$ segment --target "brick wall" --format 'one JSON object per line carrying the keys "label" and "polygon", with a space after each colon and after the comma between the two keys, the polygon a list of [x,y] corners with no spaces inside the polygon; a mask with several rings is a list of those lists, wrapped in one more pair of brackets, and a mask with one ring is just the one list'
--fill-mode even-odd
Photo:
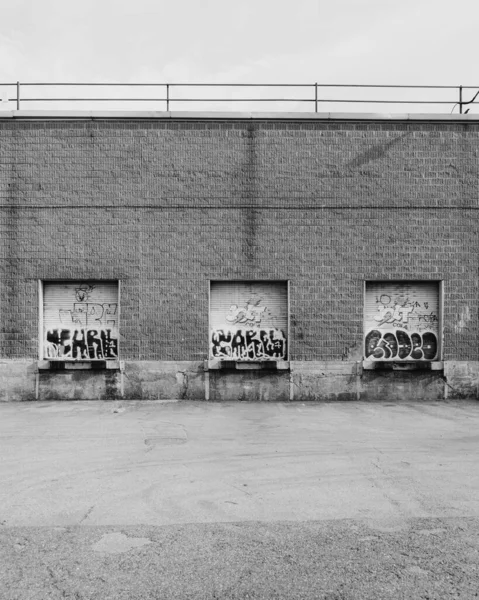
{"label": "brick wall", "polygon": [[364,279],[444,279],[444,359],[459,361],[478,361],[479,153],[479,122],[417,122],[224,120],[0,120],[0,358],[38,359],[38,279],[121,279],[121,353],[124,360],[199,361],[208,357],[208,285],[210,279],[290,279],[290,359],[297,361],[335,361],[362,355]]}

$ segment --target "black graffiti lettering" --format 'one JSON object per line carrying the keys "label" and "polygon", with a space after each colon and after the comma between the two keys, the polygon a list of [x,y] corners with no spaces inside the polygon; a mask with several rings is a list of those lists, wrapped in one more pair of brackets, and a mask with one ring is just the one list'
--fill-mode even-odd
{"label": "black graffiti lettering", "polygon": [[78,329],[73,332],[72,353],[72,358],[76,360],[87,359],[89,358],[87,345],[84,330]]}
{"label": "black graffiti lettering", "polygon": [[265,357],[273,358],[275,357],[274,346],[271,339],[269,332],[262,330],[260,333],[260,335],[262,346],[263,353]]}
{"label": "black graffiti lettering", "polygon": [[[377,330],[372,330],[367,334],[365,342],[365,352],[366,358],[374,354],[374,352],[381,338],[381,333]],[[382,350],[379,356],[374,356],[377,358],[381,357],[383,354]]]}
{"label": "black graffiti lettering", "polygon": [[[389,333],[384,335],[382,339],[381,338],[379,342],[380,335],[379,332],[375,331],[376,336],[375,334],[371,339],[369,343],[372,350],[375,358],[381,358],[388,359],[393,358],[397,355],[398,351],[398,346],[397,341],[394,335]],[[375,344],[374,348],[370,345],[373,343]],[[379,338],[378,339],[377,334],[379,334]]]}
{"label": "black graffiti lettering", "polygon": [[88,304],[88,326],[92,326],[101,327],[101,321],[103,316],[104,308],[102,304]]}
{"label": "black graffiti lettering", "polygon": [[261,339],[263,343],[264,351],[265,355],[272,358],[281,358],[286,356],[286,340],[282,332],[272,329],[270,331],[261,331]]}
{"label": "black graffiti lettering", "polygon": [[76,303],[73,305],[72,318],[72,323],[76,324],[83,328],[83,327],[87,327],[88,323],[88,303]]}
{"label": "black graffiti lettering", "polygon": [[211,339],[211,354],[213,358],[226,358],[242,360],[268,360],[274,358],[285,359],[287,355],[287,341],[282,331],[275,329],[266,330],[252,329],[244,330],[238,329],[234,331],[217,330],[212,332]]}
{"label": "black graffiti lettering", "polygon": [[74,324],[83,328],[101,328],[107,325],[111,327],[116,325],[117,315],[117,309],[118,305],[115,303],[93,303],[77,302],[73,304],[73,310],[60,309],[59,314],[60,322],[65,325],[70,324]]}
{"label": "black graffiti lettering", "polygon": [[64,358],[71,356],[72,346],[70,341],[71,337],[71,332],[67,329],[59,329],[55,330],[48,330],[46,337],[46,354],[48,358],[55,358],[59,357]]}
{"label": "black graffiti lettering", "polygon": [[216,358],[227,357],[231,357],[231,348],[232,334],[229,330],[225,333],[223,330],[219,330],[213,333],[212,338],[212,355]]}
{"label": "black graffiti lettering", "polygon": [[76,360],[97,360],[118,358],[118,342],[111,329],[87,329],[79,328],[77,329],[63,329],[49,330],[46,335],[45,348],[45,358],[58,358]]}
{"label": "black graffiti lettering", "polygon": [[118,348],[117,339],[112,336],[112,329],[101,330],[101,336],[103,355],[104,359],[114,358],[118,358]]}
{"label": "black graffiti lettering", "polygon": [[76,298],[79,302],[83,302],[89,299],[89,297],[95,288],[95,287],[96,286],[83,284],[79,286],[79,287],[75,289],[75,294]]}
{"label": "black graffiti lettering", "polygon": [[246,348],[247,358],[253,359],[261,356],[262,351],[261,346],[261,340],[258,336],[258,330],[247,330],[246,333]]}
{"label": "black graffiti lettering", "polygon": [[402,360],[408,359],[419,360],[423,359],[432,360],[436,358],[437,352],[437,336],[432,332],[427,332],[423,334],[416,332],[409,334],[403,330],[397,329],[394,334],[390,332],[383,334],[378,330],[372,330],[367,333],[365,340],[365,354],[366,358],[371,356],[377,359],[391,360],[396,357]]}
{"label": "black graffiti lettering", "polygon": [[246,355],[246,342],[245,337],[242,331],[238,330],[233,336],[233,339],[231,345],[232,353],[232,357],[240,359],[246,358],[245,353]]}
{"label": "black graffiti lettering", "polygon": [[116,315],[117,313],[117,304],[115,303],[104,303],[103,306],[105,314],[109,316]]}
{"label": "black graffiti lettering", "polygon": [[383,337],[384,340],[391,354],[391,358],[395,358],[397,356],[398,350],[398,345],[396,337],[392,334],[390,333],[386,333]]}
{"label": "black graffiti lettering", "polygon": [[423,340],[423,344],[422,345],[424,353],[424,357],[429,360],[432,360],[436,356],[437,350],[437,341],[436,337],[433,333],[429,332],[425,332],[422,336]]}
{"label": "black graffiti lettering", "polygon": [[[386,359],[390,358],[391,356],[391,352],[387,343],[383,338],[379,343],[377,350],[378,354],[381,349],[382,351],[382,357]],[[375,354],[376,356],[376,351]]]}
{"label": "black graffiti lettering", "polygon": [[388,305],[391,301],[391,296],[390,296],[386,294],[382,294],[379,298],[376,295],[376,303],[380,303],[384,305],[384,306]]}
{"label": "black graffiti lettering", "polygon": [[413,348],[411,353],[411,357],[416,360],[422,359],[424,355],[422,349],[421,350],[422,344],[422,340],[420,334],[416,333],[412,333],[411,335],[411,339]]}
{"label": "black graffiti lettering", "polygon": [[427,323],[435,323],[439,320],[437,315],[433,312],[430,312],[432,313],[422,315],[418,315],[418,321],[423,321]]}
{"label": "black graffiti lettering", "polygon": [[408,334],[404,331],[400,330],[396,330],[396,337],[398,341],[398,358],[403,359],[410,355],[412,349],[412,345],[411,340]]}
{"label": "black graffiti lettering", "polygon": [[93,360],[96,359],[103,358],[102,345],[102,341],[98,330],[91,329],[87,331],[87,339],[88,357]]}

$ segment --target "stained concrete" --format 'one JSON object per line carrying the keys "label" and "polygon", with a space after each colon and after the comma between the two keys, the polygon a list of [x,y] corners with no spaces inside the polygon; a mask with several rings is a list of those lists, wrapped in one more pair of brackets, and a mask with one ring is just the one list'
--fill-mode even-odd
{"label": "stained concrete", "polygon": [[244,401],[251,402],[284,402],[290,400],[290,373],[286,371],[277,371],[247,370],[243,371],[227,370],[209,371],[208,385],[209,401],[224,402]]}
{"label": "stained concrete", "polygon": [[470,600],[478,596],[479,518],[479,470],[477,466],[479,403],[470,401],[412,402],[403,399],[403,403],[223,403],[150,401],[3,403],[0,407],[0,573],[2,600],[158,600],[188,599],[365,600]]}
{"label": "stained concrete", "polygon": [[8,525],[145,524],[160,525],[195,522],[356,518],[401,521],[410,517],[449,517],[461,514],[479,516],[479,470],[477,466],[477,444],[479,440],[479,405],[475,402],[401,403],[325,403],[321,404],[166,402],[124,402],[28,403],[0,405],[1,477],[0,502],[2,518]]}
{"label": "stained concrete", "polygon": [[475,361],[446,361],[444,374],[445,378],[445,387],[446,397],[453,399],[462,399],[470,397],[475,397],[479,400],[479,362]]}
{"label": "stained concrete", "polygon": [[443,371],[417,370],[413,371],[365,370],[361,360],[327,361],[291,361],[289,370],[237,370],[233,369],[205,370],[205,361],[122,361],[123,370],[70,370],[58,371],[38,370],[36,361],[1,360],[0,365],[0,401],[51,400],[100,400],[129,399],[158,400],[169,399],[192,400],[208,400],[218,402],[243,401],[272,402],[293,400],[302,402],[313,401],[355,400],[380,401],[385,398],[400,403],[404,398],[420,401],[479,398],[479,361],[445,361]]}
{"label": "stained concrete", "polygon": [[24,400],[35,400],[36,394],[36,364],[32,361],[8,360],[0,360],[0,402],[4,402]]}
{"label": "stained concrete", "polygon": [[204,374],[203,361],[125,361],[125,370],[121,384],[123,390],[118,392],[118,396],[128,399],[135,399],[139,398],[147,400],[177,399],[196,400],[204,399],[205,395]]}

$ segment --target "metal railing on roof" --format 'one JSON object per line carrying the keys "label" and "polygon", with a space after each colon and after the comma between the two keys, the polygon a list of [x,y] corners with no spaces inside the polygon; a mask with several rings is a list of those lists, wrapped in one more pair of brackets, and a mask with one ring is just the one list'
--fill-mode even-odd
{"label": "metal railing on roof", "polygon": [[[17,109],[43,109],[47,107],[61,108],[82,103],[90,110],[97,104],[102,107],[129,108],[140,106],[149,110],[163,111],[181,110],[192,103],[198,110],[210,110],[219,106],[228,110],[250,110],[258,105],[274,111],[287,105],[289,110],[325,112],[352,107],[359,112],[379,106],[400,107],[404,113],[405,104],[414,108],[428,106],[435,112],[457,112],[461,115],[470,111],[464,107],[474,104],[479,94],[479,86],[382,85],[338,84],[305,84],[179,83],[89,83],[16,82],[12,83],[0,83],[0,108],[9,109],[13,106]],[[279,91],[280,97],[271,97],[270,93],[272,89]],[[64,96],[60,91],[70,89],[74,95]],[[130,94],[139,88],[143,91],[140,97]],[[86,89],[89,95],[78,93]],[[95,90],[95,96],[90,95]]]}

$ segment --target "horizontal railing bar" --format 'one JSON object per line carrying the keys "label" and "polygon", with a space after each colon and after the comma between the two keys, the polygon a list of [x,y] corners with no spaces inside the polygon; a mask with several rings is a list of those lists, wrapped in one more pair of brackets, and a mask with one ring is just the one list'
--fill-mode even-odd
{"label": "horizontal railing bar", "polygon": [[[22,103],[83,103],[146,103],[165,104],[167,112],[171,109],[171,103],[201,103],[213,105],[217,103],[243,104],[266,103],[275,104],[279,111],[278,103],[314,103],[314,111],[318,113],[318,107],[326,104],[335,105],[344,104],[355,105],[408,105],[412,107],[422,105],[441,105],[452,106],[452,113],[457,106],[461,115],[465,106],[474,103],[479,95],[479,86],[421,85],[379,84],[303,83],[187,83],[133,82],[129,83],[109,82],[18,82],[0,84],[0,90],[14,87],[15,98],[2,98],[3,105],[10,102],[16,103],[16,111],[20,110]],[[25,89],[30,87],[59,88],[71,88],[67,91],[74,92],[73,88],[107,88],[121,88],[128,92],[138,88],[150,88],[156,91],[159,87],[166,97],[124,97],[124,93],[119,97],[50,97],[42,98],[25,96]],[[212,94],[207,92],[197,93],[196,88],[221,88],[248,89],[252,91],[263,88],[275,88],[277,92],[287,94],[289,89],[297,89],[298,97],[247,98],[235,97],[238,93],[228,92],[229,97],[210,98],[212,97],[178,98],[172,97],[173,88],[191,88],[189,93],[199,96]],[[326,98],[322,96],[327,94],[326,89],[336,89],[335,95],[343,94],[343,90],[372,89],[394,91],[379,95],[387,97],[370,99]],[[423,94],[414,93],[415,96],[432,95],[424,90],[433,90],[437,99],[393,99],[400,95],[394,90],[422,90]],[[443,94],[439,94],[439,90],[455,90],[457,97],[452,99],[440,99]],[[464,100],[464,91],[477,91],[471,100]],[[300,88],[307,88],[313,97],[304,97]],[[2,96],[11,95],[12,90],[2,92]],[[56,94],[59,90],[49,90],[48,95]],[[344,96],[353,95],[352,90],[349,94],[344,91]],[[400,96],[410,96],[408,92]],[[141,94],[148,95],[147,91]],[[284,88],[283,92],[278,90]]]}
{"label": "horizontal railing bar", "polygon": [[318,98],[317,102],[353,103],[368,103],[391,104],[453,104],[456,100],[444,101],[422,100],[362,100],[332,99],[322,99]]}
{"label": "horizontal railing bar", "polygon": [[[239,83],[158,83],[82,83],[61,82],[57,83],[49,82],[21,82],[22,86],[79,86],[100,86],[111,87],[115,86],[132,87],[156,87],[160,86],[193,87],[310,87],[310,88],[315,86],[315,84],[274,84],[270,83],[262,84],[253,83],[249,84]],[[16,82],[12,84],[4,84],[7,85],[16,85]]]}
{"label": "horizontal railing bar", "polygon": [[83,83],[60,82],[56,83],[52,82],[21,82],[22,87],[25,86],[53,86],[51,87],[60,86],[69,86],[74,87],[87,86],[91,87],[98,86],[115,87],[113,86],[134,87],[140,87],[145,86],[156,87],[161,86],[172,85],[173,84],[157,83],[89,83],[81,82]]}
{"label": "horizontal railing bar", "polygon": [[[166,102],[167,98],[23,98],[22,96],[21,102],[46,102],[69,101],[78,101],[97,102],[109,101],[111,102],[116,101],[149,102]],[[16,98],[12,99],[16,101]]]}
{"label": "horizontal railing bar", "polygon": [[[206,83],[194,83],[190,84],[186,83],[173,83],[169,86],[219,86],[230,87],[234,86],[247,87],[266,87],[270,86],[275,87],[315,87],[316,84],[318,88],[323,87],[337,87],[360,88],[394,88],[398,89],[403,88],[434,89],[458,89],[459,86],[444,86],[400,85],[378,84],[323,84],[319,83],[315,84],[251,84],[246,84],[234,83],[228,84]],[[474,89],[479,88],[479,86],[469,86]],[[462,85],[463,89],[467,89],[467,87]]]}
{"label": "horizontal railing bar", "polygon": [[[93,102],[102,101],[147,102],[166,102],[167,98],[22,98],[22,102],[37,102],[76,101],[84,101]],[[173,98],[169,97],[169,102],[308,102],[313,103],[315,99],[300,99],[292,98],[288,99],[281,98],[277,99],[263,98],[252,99],[210,98],[198,98],[192,99]],[[16,101],[15,97],[12,101]]]}
{"label": "horizontal railing bar", "polygon": [[[237,98],[233,99],[229,98],[173,98],[169,97],[169,102],[272,102],[293,102],[326,103],[330,102],[339,103],[354,103],[389,104],[451,104],[455,102],[454,100],[447,101],[419,100],[385,100],[323,99],[279,98]],[[112,102],[166,102],[167,98],[22,98],[22,102],[60,102],[64,101],[79,102],[103,102],[107,101]],[[16,101],[15,97],[7,101]]]}
{"label": "horizontal railing bar", "polygon": [[[381,84],[322,84],[318,83],[317,86],[320,87],[326,87],[367,88],[376,88],[405,89],[458,89],[459,86],[447,86],[417,85],[403,85]],[[476,86],[470,86],[474,89],[476,89]],[[461,86],[465,89],[466,89],[466,86]]]}
{"label": "horizontal railing bar", "polygon": [[194,99],[170,98],[170,102],[174,101],[175,102],[309,102],[311,103],[318,102],[359,103],[370,103],[409,104],[451,104],[455,102],[455,100],[447,101],[426,101],[404,100],[351,100],[319,99],[297,99],[293,98],[285,99],[244,99],[240,98],[232,99],[216,99],[212,98],[208,99]]}
{"label": "horizontal railing bar", "polygon": [[[377,84],[340,84],[322,83],[300,84],[272,83],[184,83],[180,82],[176,83],[160,83],[156,82],[148,83],[125,83],[111,82],[107,83],[97,82],[90,83],[86,82],[75,83],[71,82],[21,82],[21,86],[99,86],[112,87],[116,86],[131,87],[157,87],[166,85],[180,87],[315,87],[319,87],[358,88],[377,88],[400,89],[458,89],[460,86],[434,85],[411,85]],[[479,89],[479,86],[462,86],[463,89]],[[16,82],[12,83],[0,83],[0,85],[16,85]]]}

